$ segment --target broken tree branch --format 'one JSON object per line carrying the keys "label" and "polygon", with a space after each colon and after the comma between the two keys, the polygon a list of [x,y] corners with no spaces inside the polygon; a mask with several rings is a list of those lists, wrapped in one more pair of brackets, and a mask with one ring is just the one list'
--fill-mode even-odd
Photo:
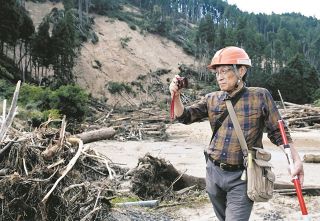
{"label": "broken tree branch", "polygon": [[61,176],[62,177],[59,177],[50,190],[42,200],[41,202],[46,202],[49,197],[58,184],[66,175],[72,168],[80,156],[82,152],[84,149],[83,143],[81,139],[77,138],[68,138],[68,142],[73,143],[78,143],[79,146],[77,151],[74,157],[72,158],[67,166],[67,167],[63,172]]}
{"label": "broken tree branch", "polygon": [[6,116],[1,125],[0,134],[0,143],[3,142],[4,139],[7,131],[9,127],[10,127],[12,123],[17,110],[17,104],[20,87],[21,81],[18,81],[13,97],[9,111],[8,115]]}

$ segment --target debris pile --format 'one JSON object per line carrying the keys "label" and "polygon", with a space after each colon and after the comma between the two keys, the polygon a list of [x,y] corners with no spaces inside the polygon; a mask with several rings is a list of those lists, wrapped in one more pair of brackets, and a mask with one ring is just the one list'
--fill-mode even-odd
{"label": "debris pile", "polygon": [[150,154],[146,154],[144,157],[139,159],[138,166],[132,171],[133,175],[131,179],[132,183],[132,192],[134,193],[142,199],[148,200],[151,199],[170,199],[174,198],[176,193],[186,188],[192,187],[198,189],[204,189],[205,184],[204,179],[191,176],[180,172],[175,169],[172,164],[168,163],[164,159],[160,159],[152,156]]}
{"label": "debris pile", "polygon": [[288,102],[284,102],[285,107],[282,109],[280,109],[281,114],[283,118],[287,123],[290,128],[303,128],[303,130],[318,129],[320,129],[320,108],[318,107],[314,107],[310,105],[301,105],[295,104]]}
{"label": "debris pile", "polygon": [[112,110],[99,113],[100,116],[93,124],[98,124],[100,128],[105,127],[114,128],[116,131],[115,139],[123,141],[132,140],[140,141],[152,138],[152,139],[162,141],[167,140],[168,136],[166,132],[166,125],[169,121],[169,117],[167,111],[156,108],[145,108],[132,111],[129,110],[125,111],[116,111]]}
{"label": "debris pile", "polygon": [[[109,165],[110,161],[104,156],[92,150],[88,147],[84,147],[82,140],[75,137],[66,137],[65,134],[66,123],[65,119],[58,121],[49,120],[34,131],[30,133],[22,132],[10,126],[17,111],[17,99],[21,82],[19,82],[16,89],[9,112],[2,114],[0,132],[0,193],[1,209],[0,207],[1,220],[106,220],[111,205],[110,201],[114,196],[118,184],[115,178],[115,174],[121,174],[121,170],[113,165]],[[6,105],[4,101],[4,111]]]}
{"label": "debris pile", "polygon": [[110,201],[115,194],[117,184],[114,178],[116,168],[109,164],[109,160],[105,157],[90,149],[84,147],[80,139],[74,138],[68,138],[62,142],[62,145],[58,145],[60,139],[61,130],[46,127],[42,127],[33,133],[28,134],[8,142],[3,142],[0,146],[1,150],[7,149],[0,154],[0,183],[1,215],[4,220],[88,220],[94,217],[98,220],[104,220],[107,216],[111,206]]}

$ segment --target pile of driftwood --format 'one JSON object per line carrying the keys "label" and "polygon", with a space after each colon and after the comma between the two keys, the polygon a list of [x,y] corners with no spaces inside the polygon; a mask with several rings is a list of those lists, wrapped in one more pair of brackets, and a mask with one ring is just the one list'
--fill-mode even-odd
{"label": "pile of driftwood", "polygon": [[[93,104],[93,106],[100,106],[96,111],[96,116],[100,116],[92,123],[101,125],[105,127],[114,127],[117,131],[116,138],[120,140],[143,140],[151,138],[158,140],[167,140],[166,128],[165,124],[169,123],[170,121],[169,111],[171,98],[170,97],[170,93],[168,89],[170,78],[167,78],[165,83],[164,80],[165,75],[171,72],[171,70],[165,69],[157,69],[159,70],[149,72],[144,75],[141,75],[135,80],[130,83],[131,93],[123,91],[112,95],[116,100],[113,107],[108,108],[98,104]],[[197,74],[191,69],[184,65],[179,66],[180,72],[192,82],[192,77]],[[184,104],[192,103],[192,99],[186,94],[182,94],[181,99]]]}
{"label": "pile of driftwood", "polygon": [[1,203],[0,212],[1,220],[106,220],[110,206],[110,201],[114,196],[117,183],[115,176],[121,173],[119,169],[111,165],[108,158],[83,145],[83,141],[76,137],[65,137],[65,131],[66,123],[65,119],[58,121],[49,121],[43,124],[32,133],[25,133],[11,127],[13,119],[17,110],[17,101],[20,85],[20,81],[17,85],[8,114],[6,114],[5,102],[0,123],[0,199]]}
{"label": "pile of driftwood", "polygon": [[123,111],[115,111],[112,109],[109,111],[99,113],[100,117],[93,123],[106,127],[113,128],[117,131],[116,132],[115,138],[122,141],[131,140],[135,140],[139,141],[147,139],[152,138],[156,140],[167,140],[166,125],[169,121],[168,111],[163,110],[156,108],[136,108],[138,109]]}
{"label": "pile of driftwood", "polygon": [[284,108],[280,110],[282,116],[285,121],[286,121],[290,128],[303,128],[303,130],[316,129],[320,129],[320,108],[318,107],[314,107],[310,105],[300,105],[287,102],[284,102]]}

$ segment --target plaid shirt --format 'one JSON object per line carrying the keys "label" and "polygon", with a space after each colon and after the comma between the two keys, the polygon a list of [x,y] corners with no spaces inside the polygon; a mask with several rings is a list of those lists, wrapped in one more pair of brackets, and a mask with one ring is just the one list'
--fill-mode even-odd
{"label": "plaid shirt", "polygon": [[[278,127],[278,121],[281,117],[272,97],[267,89],[255,87],[248,87],[242,96],[238,101],[234,107],[239,122],[249,149],[252,147],[263,147],[262,140],[264,128],[265,128],[269,139],[276,145],[282,145],[282,140],[280,131]],[[228,115],[212,140],[207,150],[214,160],[229,164],[238,165],[243,163],[243,154],[233,125],[230,116]],[[189,124],[203,119],[208,117],[212,131],[214,130],[216,121],[226,109],[226,105],[225,100],[230,98],[227,92],[218,91],[207,94],[200,102],[185,108],[183,114],[177,118],[178,121],[185,124]],[[288,142],[292,141],[289,133],[286,127],[285,128],[287,134]]]}

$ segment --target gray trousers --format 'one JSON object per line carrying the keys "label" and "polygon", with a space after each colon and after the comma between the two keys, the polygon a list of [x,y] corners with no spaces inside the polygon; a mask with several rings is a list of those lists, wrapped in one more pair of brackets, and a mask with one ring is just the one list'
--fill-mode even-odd
{"label": "gray trousers", "polygon": [[208,194],[212,204],[217,217],[221,221],[248,221],[250,216],[253,205],[253,201],[249,199],[246,192],[247,190],[247,185],[246,181],[241,180],[242,170],[238,171],[231,172],[222,170],[220,167],[216,166],[208,159],[206,169],[206,190]]}

